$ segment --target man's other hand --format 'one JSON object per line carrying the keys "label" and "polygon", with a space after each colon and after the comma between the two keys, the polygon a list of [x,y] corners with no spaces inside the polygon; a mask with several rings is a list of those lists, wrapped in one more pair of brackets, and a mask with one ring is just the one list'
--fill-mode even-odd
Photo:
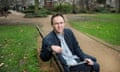
{"label": "man's other hand", "polygon": [[88,65],[94,65],[94,63],[91,59],[87,58],[84,60],[86,61]]}

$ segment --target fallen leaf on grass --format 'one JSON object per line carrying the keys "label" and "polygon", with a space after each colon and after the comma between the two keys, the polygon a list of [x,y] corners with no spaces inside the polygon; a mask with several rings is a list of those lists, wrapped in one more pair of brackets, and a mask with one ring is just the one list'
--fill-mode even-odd
{"label": "fallen leaf on grass", "polygon": [[20,31],[21,32],[23,32],[22,28]]}
{"label": "fallen leaf on grass", "polygon": [[0,67],[2,67],[4,64],[5,63],[0,63]]}
{"label": "fallen leaf on grass", "polygon": [[27,70],[23,70],[23,72],[29,72]]}
{"label": "fallen leaf on grass", "polygon": [[4,58],[4,56],[1,56],[1,58]]}

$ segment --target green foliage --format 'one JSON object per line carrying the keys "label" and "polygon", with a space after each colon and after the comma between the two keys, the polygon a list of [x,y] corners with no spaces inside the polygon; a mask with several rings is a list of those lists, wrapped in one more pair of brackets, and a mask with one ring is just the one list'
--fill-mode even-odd
{"label": "green foliage", "polygon": [[114,8],[108,5],[105,7],[96,7],[93,11],[101,13],[116,13],[117,12],[117,8]]}
{"label": "green foliage", "polygon": [[24,17],[27,18],[34,18],[35,16],[35,14],[33,13],[26,13]]}
{"label": "green foliage", "polygon": [[55,5],[54,10],[54,11],[58,12],[67,13],[71,13],[72,11],[72,5],[68,3],[64,3],[64,4]]}
{"label": "green foliage", "polygon": [[79,10],[79,13],[87,13],[87,10],[81,10],[83,9]]}
{"label": "green foliage", "polygon": [[35,9],[34,5],[29,5],[31,6],[27,6],[29,7],[27,8],[23,11],[21,12],[28,13],[34,13],[34,7]]}
{"label": "green foliage", "polygon": [[98,7],[93,11],[101,13],[110,13],[110,11],[109,10],[104,8],[105,7]]}
{"label": "green foliage", "polygon": [[34,13],[34,10],[27,9],[21,12],[25,13]]}
{"label": "green foliage", "polygon": [[41,8],[36,15],[36,13],[25,13],[27,14],[23,17],[28,18],[41,17],[47,17],[48,14],[50,14],[50,11],[46,10],[48,9]]}
{"label": "green foliage", "polygon": [[3,25],[5,26],[0,26],[0,63],[4,63],[5,64],[1,67],[0,68],[0,72],[40,72],[39,65],[36,53],[37,51],[37,38],[38,34],[36,28],[35,30],[34,26],[30,25],[11,25],[13,26],[9,25],[7,26]]}
{"label": "green foliage", "polygon": [[[120,29],[119,31],[120,27],[120,23],[119,25],[120,21],[119,18],[120,20],[120,14],[98,14],[94,16],[90,16],[80,17],[81,18],[73,21],[70,21],[71,25],[80,31],[86,33],[90,34],[104,40],[105,41],[115,45],[120,45],[120,37],[119,39],[120,35]],[[82,19],[83,17],[84,19],[84,20]],[[81,19],[83,20],[80,20]]]}
{"label": "green foliage", "polygon": [[27,9],[34,10],[35,6],[34,5],[30,5],[30,7],[29,5]]}
{"label": "green foliage", "polygon": [[38,13],[38,14],[42,14],[45,15],[51,14],[51,11],[48,10],[44,8],[41,8]]}

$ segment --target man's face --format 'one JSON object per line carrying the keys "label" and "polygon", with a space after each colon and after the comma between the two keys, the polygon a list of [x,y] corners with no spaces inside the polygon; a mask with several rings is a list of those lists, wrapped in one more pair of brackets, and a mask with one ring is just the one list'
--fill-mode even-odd
{"label": "man's face", "polygon": [[60,16],[56,16],[58,17],[53,18],[53,25],[52,25],[54,30],[58,33],[63,33],[64,27],[65,26],[64,19]]}

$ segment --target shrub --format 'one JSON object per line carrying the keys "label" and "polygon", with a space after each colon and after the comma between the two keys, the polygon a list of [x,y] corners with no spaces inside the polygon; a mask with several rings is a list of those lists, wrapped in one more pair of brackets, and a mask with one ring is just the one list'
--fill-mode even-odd
{"label": "shrub", "polygon": [[32,5],[28,6],[28,8],[24,8],[26,9],[21,12],[25,13],[34,13],[34,7],[35,6]]}
{"label": "shrub", "polygon": [[87,13],[87,10],[81,10],[83,9],[79,10],[79,13]]}
{"label": "shrub", "polygon": [[21,12],[25,13],[34,13],[34,10],[27,9]]}
{"label": "shrub", "polygon": [[34,13],[26,13],[24,17],[27,18],[31,18],[35,17]]}
{"label": "shrub", "polygon": [[42,8],[39,10],[39,14],[48,14],[46,15],[51,14],[51,11],[48,10],[44,8]]}
{"label": "shrub", "polygon": [[115,8],[111,8],[110,11],[112,13],[116,13],[117,11],[117,9]]}
{"label": "shrub", "polygon": [[109,13],[109,10],[103,7],[98,7],[93,11],[97,12],[104,13]]}
{"label": "shrub", "polygon": [[71,13],[72,11],[72,5],[68,3],[64,3],[64,4],[55,5],[54,7],[54,11],[58,12],[67,13]]}
{"label": "shrub", "polygon": [[23,17],[28,18],[41,17],[47,17],[47,15],[51,13],[51,12],[46,9],[43,8],[42,7],[36,15],[33,11],[33,13],[25,13],[27,14]]}

